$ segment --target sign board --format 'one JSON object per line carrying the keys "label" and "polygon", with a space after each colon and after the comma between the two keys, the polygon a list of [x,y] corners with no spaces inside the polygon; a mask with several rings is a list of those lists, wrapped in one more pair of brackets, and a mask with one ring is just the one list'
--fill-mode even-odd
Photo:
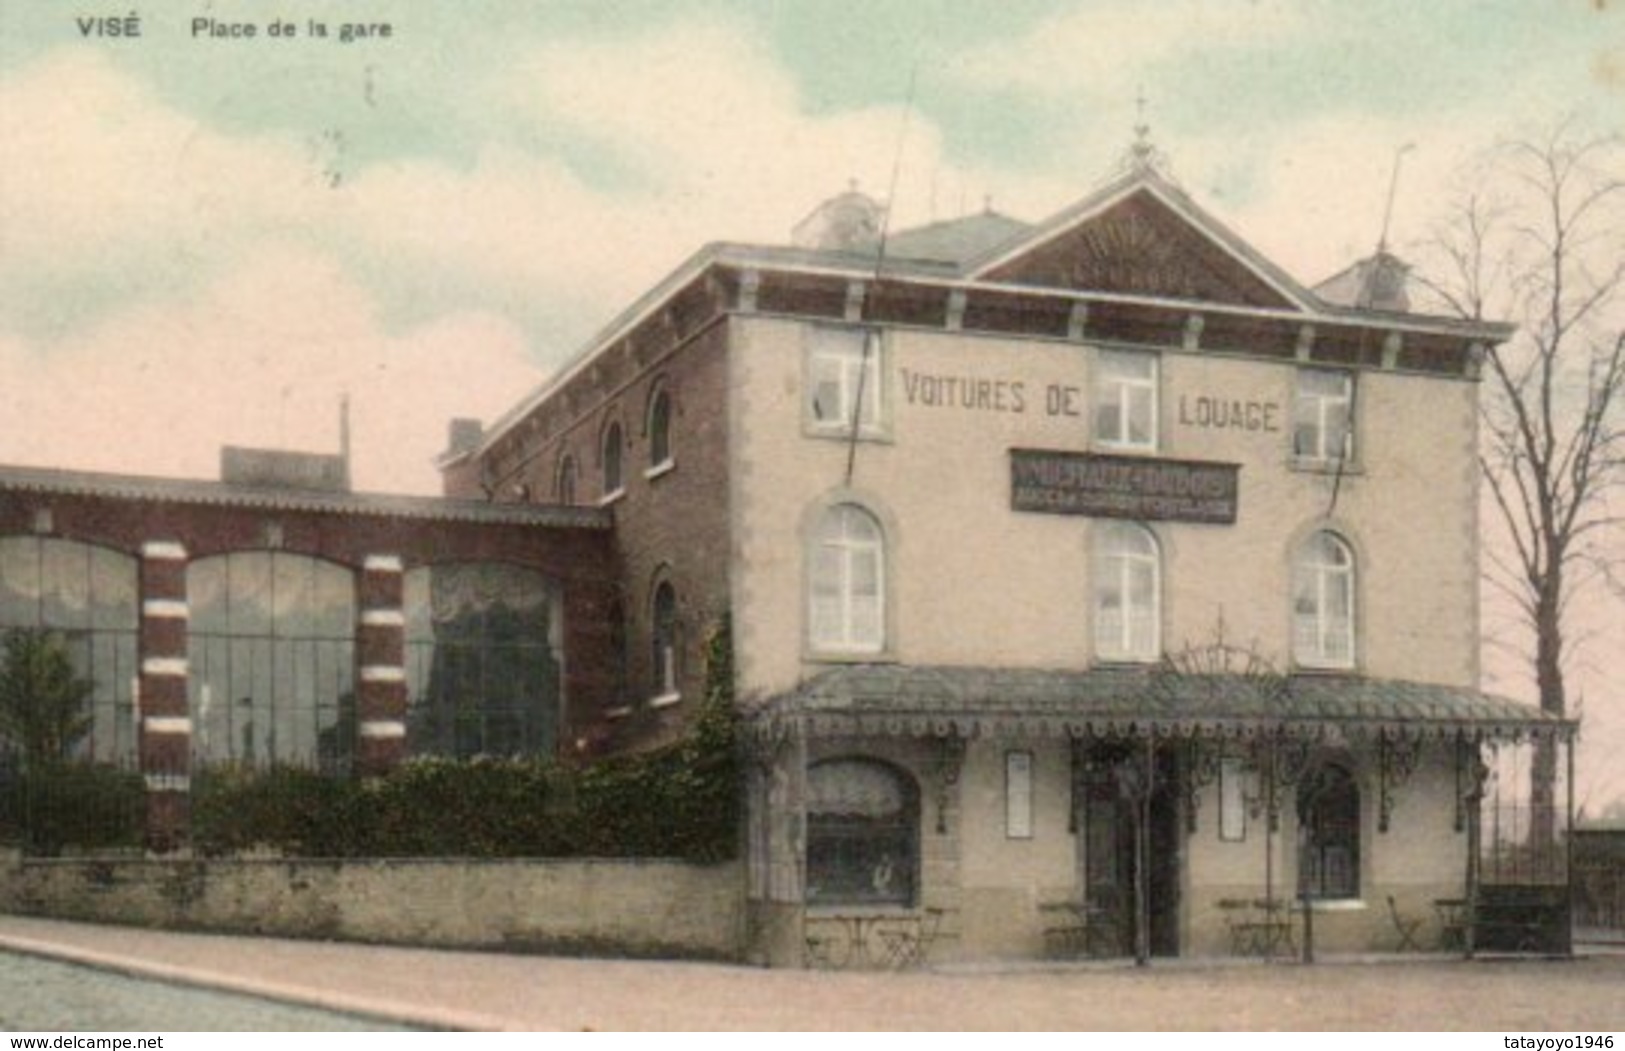
{"label": "sign board", "polygon": [[1042,450],[1011,449],[1012,508],[1019,511],[1147,520],[1165,520],[1232,525],[1237,518],[1240,464],[1232,464]]}

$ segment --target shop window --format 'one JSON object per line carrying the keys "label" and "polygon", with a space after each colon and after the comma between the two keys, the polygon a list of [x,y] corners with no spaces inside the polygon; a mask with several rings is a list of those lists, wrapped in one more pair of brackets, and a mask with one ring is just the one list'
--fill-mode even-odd
{"label": "shop window", "polygon": [[1354,376],[1344,371],[1316,369],[1299,369],[1294,406],[1293,450],[1296,461],[1312,464],[1327,464],[1351,461],[1354,456],[1353,405],[1354,395]]}
{"label": "shop window", "polygon": [[81,754],[92,759],[129,759],[135,755],[138,737],[135,722],[134,685],[139,674],[137,636],[139,623],[138,570],[135,558],[109,549],[60,539],[23,536],[0,538],[0,638],[13,629],[46,630],[64,643],[76,676],[91,683],[87,715],[92,716],[89,731],[76,745]]}
{"label": "shop window", "polygon": [[807,770],[807,833],[806,900],[809,905],[913,905],[918,885],[919,796],[913,778],[890,765],[866,759],[841,759],[818,762]]}
{"label": "shop window", "polygon": [[623,434],[619,422],[612,422],[605,430],[602,445],[602,487],[603,499],[612,500],[624,491],[623,468]]}
{"label": "shop window", "polygon": [[355,603],[353,574],[344,567],[304,555],[252,550],[193,561],[186,574],[191,616],[188,621],[189,693],[196,751],[206,758],[344,767],[353,754],[355,738]]}
{"label": "shop window", "polygon": [[1094,439],[1101,446],[1132,451],[1155,451],[1158,444],[1158,360],[1155,354],[1119,351],[1101,351],[1097,357],[1094,387]]}
{"label": "shop window", "polygon": [[575,458],[567,454],[560,458],[557,477],[556,492],[558,503],[565,505],[573,505],[576,501],[576,489],[577,475]]}
{"label": "shop window", "polygon": [[805,328],[805,417],[810,433],[846,437],[873,437],[883,433],[882,344],[879,332],[871,329],[815,325]]}
{"label": "shop window", "polygon": [[669,702],[679,698],[678,633],[677,602],[675,588],[667,581],[661,581],[655,589],[651,604],[651,644],[652,694],[656,702]]}
{"label": "shop window", "polygon": [[879,524],[869,512],[853,504],[841,504],[827,509],[819,520],[811,556],[810,585],[810,636],[813,649],[837,653],[877,653],[885,647],[884,579],[885,569],[884,538]]}
{"label": "shop window", "polygon": [[501,563],[450,563],[415,569],[404,575],[404,599],[409,742],[413,753],[454,757],[552,755],[562,694],[559,602],[556,590],[541,573]]}
{"label": "shop window", "polygon": [[1296,560],[1293,605],[1293,652],[1296,663],[1302,667],[1340,669],[1353,667],[1355,655],[1354,617],[1355,565],[1352,551],[1342,539],[1327,530],[1312,534],[1299,550]]}
{"label": "shop window", "polygon": [[1300,788],[1298,800],[1299,830],[1299,896],[1321,899],[1351,899],[1359,897],[1361,803],[1359,790],[1353,776],[1341,765],[1327,764],[1306,780]]}
{"label": "shop window", "polygon": [[1153,661],[1160,655],[1160,549],[1149,529],[1133,523],[1106,523],[1097,527],[1094,632],[1097,658],[1109,661]]}
{"label": "shop window", "polygon": [[669,470],[673,465],[670,430],[672,407],[670,393],[661,387],[653,395],[649,404],[646,425],[649,448],[649,466],[646,472],[651,477]]}

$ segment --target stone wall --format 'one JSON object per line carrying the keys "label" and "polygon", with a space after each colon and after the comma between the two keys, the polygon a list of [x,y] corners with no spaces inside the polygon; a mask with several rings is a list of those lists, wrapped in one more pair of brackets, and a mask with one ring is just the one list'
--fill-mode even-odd
{"label": "stone wall", "polygon": [[742,879],[737,865],[702,866],[667,860],[530,860],[487,862],[460,860],[204,860],[0,860],[0,911],[36,916],[181,929],[430,946],[620,956],[738,959],[743,927]]}

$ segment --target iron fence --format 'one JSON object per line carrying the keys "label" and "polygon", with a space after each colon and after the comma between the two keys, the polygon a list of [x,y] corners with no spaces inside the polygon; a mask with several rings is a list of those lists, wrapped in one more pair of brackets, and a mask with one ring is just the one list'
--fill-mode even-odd
{"label": "iron fence", "polygon": [[141,849],[146,825],[146,784],[133,759],[116,762],[70,760],[27,767],[12,757],[0,756],[0,845],[21,850],[25,855],[51,857],[66,854]]}

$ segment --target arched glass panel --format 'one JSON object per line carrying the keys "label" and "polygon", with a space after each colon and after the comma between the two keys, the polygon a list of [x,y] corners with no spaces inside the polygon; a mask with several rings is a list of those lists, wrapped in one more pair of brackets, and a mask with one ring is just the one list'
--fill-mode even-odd
{"label": "arched glass panel", "polygon": [[552,755],[562,704],[561,633],[558,592],[544,576],[532,570],[500,563],[452,563],[411,570],[404,578],[409,738],[413,753],[463,757]]}
{"label": "arched glass panel", "polygon": [[1096,578],[1094,612],[1094,628],[1097,657],[1107,660],[1144,661],[1157,659],[1160,652],[1160,551],[1153,535],[1143,526],[1126,523],[1107,523],[1099,527],[1096,543]]}
{"label": "arched glass panel", "polygon": [[1358,898],[1359,893],[1361,803],[1358,786],[1350,772],[1340,765],[1327,764],[1303,783],[1299,793],[1298,808],[1300,826],[1299,895],[1318,898]]}
{"label": "arched glass panel", "polygon": [[624,485],[623,476],[623,435],[619,423],[611,423],[605,433],[602,452],[603,464],[603,495],[607,497],[621,491]]}
{"label": "arched glass panel", "polygon": [[1294,572],[1293,646],[1295,662],[1305,667],[1346,668],[1353,666],[1355,653],[1354,621],[1355,569],[1353,553],[1346,543],[1331,532],[1321,531],[1310,537],[1299,551]]}
{"label": "arched glass panel", "polygon": [[91,682],[91,730],[77,746],[85,758],[118,760],[134,757],[138,741],[134,699],[139,673],[137,635],[139,625],[138,566],[135,558],[110,549],[60,539],[26,536],[0,538],[0,636],[12,629],[47,629],[63,641],[76,675]]}
{"label": "arched glass panel", "polygon": [[648,417],[648,430],[650,450],[650,467],[659,467],[668,464],[672,458],[670,440],[671,404],[668,392],[662,389],[656,393],[651,402]]}
{"label": "arched glass panel", "polygon": [[566,455],[560,461],[556,488],[558,502],[567,505],[573,505],[576,501],[576,465],[573,457]]}
{"label": "arched glass panel", "polygon": [[885,640],[884,583],[885,553],[883,533],[877,520],[863,508],[848,503],[828,508],[819,521],[811,552],[810,583],[810,630],[813,647],[824,650],[873,653],[883,649]]}
{"label": "arched glass panel", "polygon": [[306,556],[282,552],[248,551],[201,559],[188,566],[187,582],[191,613],[188,630],[189,692],[196,752],[208,759],[319,765],[325,769],[345,769],[353,754],[355,735],[354,575],[347,568]]}
{"label": "arched glass panel", "polygon": [[676,592],[669,582],[662,581],[656,588],[651,605],[651,667],[653,674],[653,693],[658,697],[675,697],[679,692],[678,665],[678,629]]}
{"label": "arched glass panel", "polygon": [[856,758],[822,761],[811,766],[807,773],[807,903],[815,905],[913,905],[918,885],[919,798],[914,779],[886,763]]}

